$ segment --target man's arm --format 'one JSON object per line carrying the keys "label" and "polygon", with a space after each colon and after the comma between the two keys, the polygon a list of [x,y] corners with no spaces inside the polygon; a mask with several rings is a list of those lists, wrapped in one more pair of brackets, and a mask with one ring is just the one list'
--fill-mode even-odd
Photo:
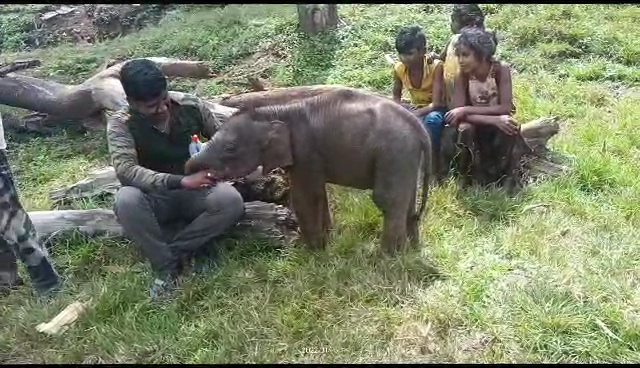
{"label": "man's arm", "polygon": [[181,181],[184,176],[157,172],[143,167],[138,164],[137,154],[134,140],[127,126],[128,114],[124,109],[116,112],[107,112],[107,137],[108,147],[113,165],[118,179],[123,186],[133,186],[146,191],[170,190],[182,188]]}

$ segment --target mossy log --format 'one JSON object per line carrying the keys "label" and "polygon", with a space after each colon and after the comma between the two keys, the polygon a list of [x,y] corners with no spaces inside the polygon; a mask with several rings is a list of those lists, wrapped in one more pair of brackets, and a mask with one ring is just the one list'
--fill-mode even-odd
{"label": "mossy log", "polygon": [[[47,240],[61,233],[79,232],[89,236],[102,235],[124,237],[123,231],[112,210],[104,209],[92,209],[88,210],[66,210],[38,211],[28,212],[39,237],[43,240]],[[225,234],[225,237],[264,236],[274,240],[290,242],[297,237],[297,223],[291,210],[284,206],[259,201],[245,202],[245,216]]]}

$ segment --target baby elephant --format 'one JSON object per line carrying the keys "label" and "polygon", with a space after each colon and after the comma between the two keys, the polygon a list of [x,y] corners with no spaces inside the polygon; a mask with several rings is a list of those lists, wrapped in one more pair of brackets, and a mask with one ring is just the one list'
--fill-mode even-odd
{"label": "baby elephant", "polygon": [[[186,163],[185,171],[189,173],[204,169],[211,169],[226,178],[247,176],[262,164],[264,174],[279,166],[289,173],[292,205],[298,219],[303,240],[313,248],[325,248],[331,223],[325,184],[329,183],[361,189],[372,189],[374,202],[383,213],[384,221],[381,244],[388,253],[395,253],[408,239],[419,244],[418,224],[426,205],[431,169],[431,146],[429,134],[422,126],[418,118],[391,100],[363,91],[344,87],[313,97],[285,105],[236,111],[200,152]],[[421,159],[423,174],[421,207],[416,211],[416,191]]]}

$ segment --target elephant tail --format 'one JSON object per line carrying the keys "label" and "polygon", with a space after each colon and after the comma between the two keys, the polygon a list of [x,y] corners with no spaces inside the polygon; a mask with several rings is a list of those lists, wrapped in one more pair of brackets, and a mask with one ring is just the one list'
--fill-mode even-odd
{"label": "elephant tail", "polygon": [[[431,146],[428,141],[423,143],[423,149],[424,153],[422,167],[422,186],[421,197],[422,197],[419,208],[415,216],[416,221],[419,222],[426,208],[430,183],[431,174],[432,170],[432,157]],[[427,139],[431,139],[428,136]]]}

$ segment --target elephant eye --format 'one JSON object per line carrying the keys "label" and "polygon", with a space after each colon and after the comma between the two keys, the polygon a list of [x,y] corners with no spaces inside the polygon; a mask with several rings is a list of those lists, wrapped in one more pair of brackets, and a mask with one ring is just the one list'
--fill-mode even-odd
{"label": "elephant eye", "polygon": [[235,152],[236,148],[236,146],[232,144],[228,145],[227,144],[224,148],[225,153],[231,153]]}

